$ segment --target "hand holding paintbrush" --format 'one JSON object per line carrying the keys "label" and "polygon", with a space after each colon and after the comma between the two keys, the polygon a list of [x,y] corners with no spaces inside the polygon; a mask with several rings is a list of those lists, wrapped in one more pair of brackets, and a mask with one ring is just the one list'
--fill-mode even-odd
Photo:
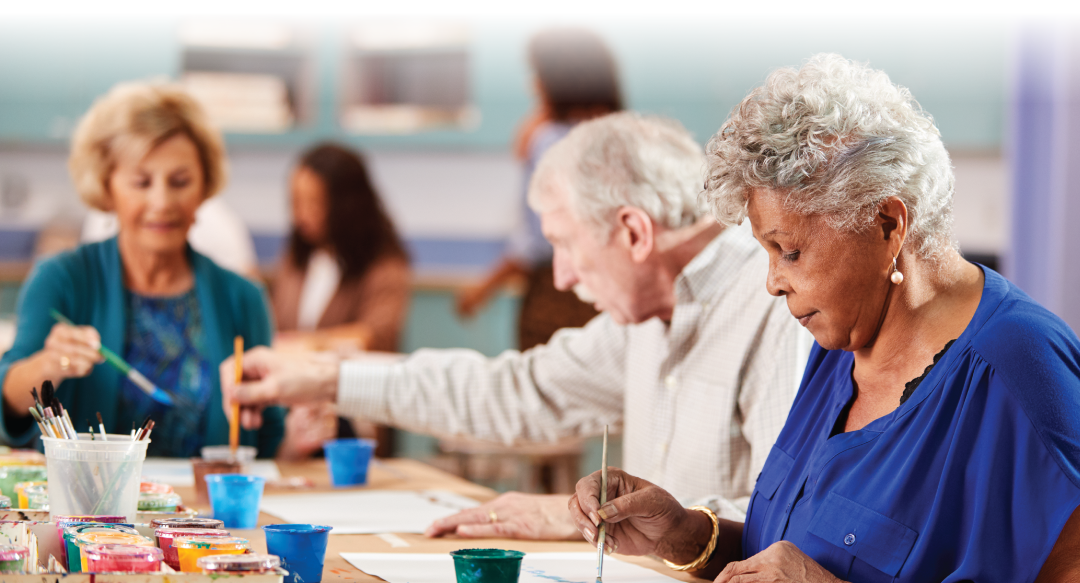
{"label": "hand holding paintbrush", "polygon": [[31,398],[30,387],[39,387],[47,380],[58,383],[70,378],[83,377],[91,373],[103,358],[97,349],[100,343],[98,333],[91,327],[80,326],[58,323],[51,329],[40,350],[11,364],[4,384],[5,388],[3,396],[7,405],[14,411],[22,412],[35,405],[35,400]]}
{"label": "hand holding paintbrush", "polygon": [[[102,358],[121,372],[136,386],[157,402],[170,406],[174,403],[170,394],[155,385],[140,372],[111,350],[101,344],[99,337],[96,350]],[[53,318],[63,325],[74,327],[73,322],[53,308],[50,312]],[[89,374],[89,369],[82,376]]]}
{"label": "hand holding paintbrush", "polygon": [[58,321],[51,330],[44,343],[43,349],[35,356],[42,362],[41,373],[45,378],[58,382],[71,378],[80,378],[90,374],[95,366],[104,362],[104,358],[100,352],[101,340],[97,330],[89,326],[77,326],[69,321]]}
{"label": "hand holding paintbrush", "polygon": [[628,555],[655,555],[683,564],[691,563],[702,554],[707,556],[713,551],[702,544],[716,545],[716,523],[711,521],[711,512],[707,513],[698,507],[685,508],[668,492],[649,482],[618,469],[605,467],[607,471],[597,471],[579,481],[568,505],[572,522],[588,541],[599,546],[603,540],[603,553],[618,553]]}

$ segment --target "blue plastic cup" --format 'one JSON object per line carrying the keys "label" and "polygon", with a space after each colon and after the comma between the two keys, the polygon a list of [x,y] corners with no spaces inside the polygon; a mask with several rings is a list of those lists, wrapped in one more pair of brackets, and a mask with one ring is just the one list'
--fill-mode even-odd
{"label": "blue plastic cup", "polygon": [[205,477],[214,519],[223,520],[224,528],[251,529],[256,527],[265,481],[263,477],[237,474],[212,474]]}
{"label": "blue plastic cup", "polygon": [[367,480],[368,467],[377,442],[369,439],[338,439],[324,442],[323,446],[332,483],[334,487],[343,487],[366,484]]}
{"label": "blue plastic cup", "polygon": [[284,580],[290,583],[315,583],[321,581],[323,572],[328,536],[331,526],[300,524],[274,524],[263,526],[268,552],[273,555],[279,556],[282,562],[282,567],[290,573]]}

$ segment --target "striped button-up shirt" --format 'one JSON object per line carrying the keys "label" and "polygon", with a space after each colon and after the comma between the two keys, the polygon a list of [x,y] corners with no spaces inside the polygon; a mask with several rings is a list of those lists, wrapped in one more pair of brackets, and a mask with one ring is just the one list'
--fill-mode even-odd
{"label": "striped button-up shirt", "polygon": [[623,469],[661,486],[685,503],[707,503],[726,517],[740,520],[757,476],[784,422],[802,376],[812,339],[789,313],[783,300],[766,293],[767,256],[745,225],[727,228],[694,257],[676,279],[676,302],[670,323],[654,318],[640,324],[621,326],[602,313],[582,328],[559,330],[548,343],[523,352],[509,351],[491,359],[471,350],[420,350],[398,363],[378,364],[353,361],[342,363],[338,397],[339,413],[441,436],[462,435],[501,442],[544,441],[602,433],[605,423],[623,432]]}

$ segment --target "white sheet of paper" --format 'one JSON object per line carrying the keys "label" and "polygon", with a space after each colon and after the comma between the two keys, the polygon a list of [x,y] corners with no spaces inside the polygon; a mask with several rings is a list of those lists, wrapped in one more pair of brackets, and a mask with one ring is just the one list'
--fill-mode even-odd
{"label": "white sheet of paper", "polygon": [[432,490],[419,492],[413,491],[355,491],[335,493],[295,494],[263,496],[261,510],[277,517],[286,522],[334,526],[330,534],[422,533],[433,521],[456,513],[461,510],[477,506],[478,502],[469,498],[448,492]]}
{"label": "white sheet of paper", "polygon": [[[190,460],[173,458],[147,458],[143,463],[142,476],[150,480],[162,482],[175,486],[194,486],[194,478]],[[245,469],[246,473],[262,477],[269,481],[281,479],[281,475],[274,460],[254,460]]]}
{"label": "white sheet of paper", "polygon": [[[370,575],[375,575],[390,583],[444,583],[456,580],[452,557],[448,554],[374,553],[339,553],[352,565]],[[523,559],[519,583],[595,583],[597,553],[580,553],[527,553]],[[620,583],[669,583],[675,579],[646,568],[605,556],[603,575],[604,579]]]}

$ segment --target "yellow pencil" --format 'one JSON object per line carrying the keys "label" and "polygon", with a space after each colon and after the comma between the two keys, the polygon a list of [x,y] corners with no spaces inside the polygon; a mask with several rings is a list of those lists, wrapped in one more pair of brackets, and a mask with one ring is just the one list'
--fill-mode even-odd
{"label": "yellow pencil", "polygon": [[[240,412],[240,406],[238,402],[234,402],[231,407],[229,422],[230,428],[229,440],[230,452],[234,459],[239,445],[240,429],[240,424],[239,420]],[[244,344],[243,337],[238,335],[234,340],[235,376],[235,380],[237,384],[241,383],[243,378],[243,371],[242,358],[244,350]]]}

